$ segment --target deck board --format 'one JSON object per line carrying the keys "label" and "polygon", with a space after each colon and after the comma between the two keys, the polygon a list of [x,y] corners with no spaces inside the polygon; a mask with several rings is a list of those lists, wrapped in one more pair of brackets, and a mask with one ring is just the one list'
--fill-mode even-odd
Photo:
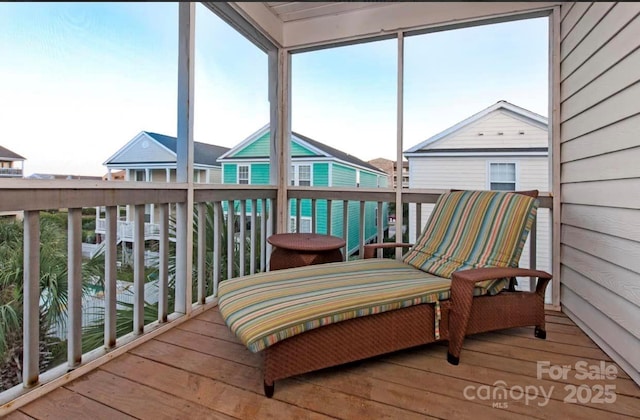
{"label": "deck board", "polygon": [[[623,419],[640,418],[640,388],[617,366],[619,373],[616,379],[580,380],[572,370],[565,379],[537,378],[537,361],[548,361],[552,364],[574,366],[578,362],[615,364],[563,313],[547,311],[547,340],[534,339],[532,328],[517,328],[472,336],[465,341],[459,366],[446,363],[446,345],[437,343],[278,381],[273,399],[263,397],[260,355],[249,352],[226,327],[217,309],[213,308],[135,348],[79,378],[10,414],[9,419],[83,418],[232,418],[249,419],[272,418],[369,418],[514,419],[537,418],[541,419],[572,418]],[[566,403],[567,388],[586,384],[591,392],[597,386],[614,386],[616,401],[609,404],[583,403]],[[506,392],[524,390],[531,399],[527,404],[523,397],[492,400],[479,398],[479,389],[494,390],[494,386],[504,386]],[[546,404],[534,386],[551,396]]]}
{"label": "deck board", "polygon": [[106,420],[113,419],[132,419],[134,418],[109,406],[77,393],[64,388],[59,388],[25,407],[23,407],[21,411],[32,418],[42,419],[53,418],[81,418],[102,419]]}

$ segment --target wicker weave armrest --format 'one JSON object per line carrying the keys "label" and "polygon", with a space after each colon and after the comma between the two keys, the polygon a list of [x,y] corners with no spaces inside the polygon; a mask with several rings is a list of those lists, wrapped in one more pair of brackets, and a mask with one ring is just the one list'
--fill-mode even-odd
{"label": "wicker weave armrest", "polygon": [[370,258],[374,258],[376,250],[386,248],[395,248],[399,247],[408,248],[414,245],[413,244],[403,243],[394,243],[388,242],[386,243],[375,243],[364,245],[364,259]]}
{"label": "wicker weave armrest", "polygon": [[[552,275],[544,271],[521,268],[503,267],[487,267],[458,271],[453,273],[452,278],[452,295],[473,293],[473,288],[477,282],[481,281],[501,278],[520,277],[538,277],[536,293],[543,295],[547,284],[551,280]],[[453,291],[457,289],[461,289],[457,294]]]}
{"label": "wicker weave armrest", "polygon": [[479,268],[457,271],[453,273],[452,280],[459,279],[458,281],[470,282],[474,284],[479,281],[489,280],[498,278],[519,277],[537,277],[541,279],[550,279],[553,277],[549,273],[539,270],[535,270],[522,268],[502,267],[487,267],[483,268]]}
{"label": "wicker weave armrest", "polygon": [[[503,267],[489,267],[457,271],[452,274],[451,292],[450,331],[448,361],[453,364],[458,364],[458,356],[468,327],[474,298],[473,293],[475,284],[480,281],[502,278],[507,278],[520,276],[535,277],[539,279],[535,293],[536,299],[540,301],[540,305],[544,305],[544,293],[547,283],[553,277],[548,273],[543,271],[519,268]],[[494,299],[490,295],[487,299]],[[501,316],[496,311],[496,316]],[[497,325],[500,320],[495,320]]]}

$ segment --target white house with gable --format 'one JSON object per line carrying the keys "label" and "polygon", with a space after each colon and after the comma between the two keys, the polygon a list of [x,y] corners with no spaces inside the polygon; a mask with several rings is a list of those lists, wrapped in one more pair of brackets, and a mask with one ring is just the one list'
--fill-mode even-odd
{"label": "white house with gable", "polygon": [[[409,163],[409,188],[421,189],[526,190],[536,189],[549,192],[549,147],[547,118],[502,100],[447,129],[406,150],[404,154]],[[550,251],[550,217],[548,209],[539,209],[537,221],[537,250],[536,267],[545,270],[551,270]],[[422,204],[421,209],[421,227],[425,224],[434,205]],[[529,267],[529,246],[527,242],[519,265]],[[415,224],[411,223],[408,240],[415,241],[417,234]],[[409,211],[410,220],[416,220],[416,206],[411,204]]]}

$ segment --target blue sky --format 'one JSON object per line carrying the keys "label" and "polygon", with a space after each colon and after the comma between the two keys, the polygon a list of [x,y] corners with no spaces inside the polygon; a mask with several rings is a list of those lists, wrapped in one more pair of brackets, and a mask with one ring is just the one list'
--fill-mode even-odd
{"label": "blue sky", "polygon": [[[25,173],[52,173],[101,175],[107,172],[102,163],[142,130],[176,135],[177,65],[177,3],[0,3],[0,144],[26,157]],[[409,37],[405,39],[404,150],[502,99],[547,116],[547,19],[541,18]],[[292,130],[367,160],[378,157],[395,158],[397,40],[388,40],[293,55]],[[267,77],[267,56],[198,3],[196,11],[195,140],[231,147],[268,122]]]}

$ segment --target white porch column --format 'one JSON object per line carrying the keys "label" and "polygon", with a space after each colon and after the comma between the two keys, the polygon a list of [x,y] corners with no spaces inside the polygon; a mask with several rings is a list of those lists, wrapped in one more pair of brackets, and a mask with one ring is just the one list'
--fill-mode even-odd
{"label": "white porch column", "polygon": [[186,183],[187,193],[186,202],[176,204],[176,274],[175,311],[181,313],[191,313],[192,291],[192,285],[193,223],[193,161],[194,85],[195,29],[195,3],[191,2],[186,3],[180,2],[179,7],[179,46],[178,69],[178,104],[177,127],[177,183]]}
{"label": "white porch column", "polygon": [[[397,181],[395,186],[396,198],[396,217],[395,228],[396,242],[402,242],[403,232],[402,228],[403,224],[402,182],[403,137],[403,105],[404,51],[404,35],[401,31],[398,35],[398,41],[397,92],[397,146],[396,167],[400,169],[397,170]],[[403,249],[399,247],[396,250],[396,259],[400,260],[402,257]]]}
{"label": "white porch column", "polygon": [[277,233],[287,232],[288,226],[288,203],[287,199],[288,179],[288,170],[290,163],[290,157],[291,115],[290,105],[291,101],[291,56],[287,49],[279,49],[269,52],[269,97],[271,109],[270,117],[271,145],[270,182],[278,187],[276,208],[275,215],[277,223],[276,228]]}

